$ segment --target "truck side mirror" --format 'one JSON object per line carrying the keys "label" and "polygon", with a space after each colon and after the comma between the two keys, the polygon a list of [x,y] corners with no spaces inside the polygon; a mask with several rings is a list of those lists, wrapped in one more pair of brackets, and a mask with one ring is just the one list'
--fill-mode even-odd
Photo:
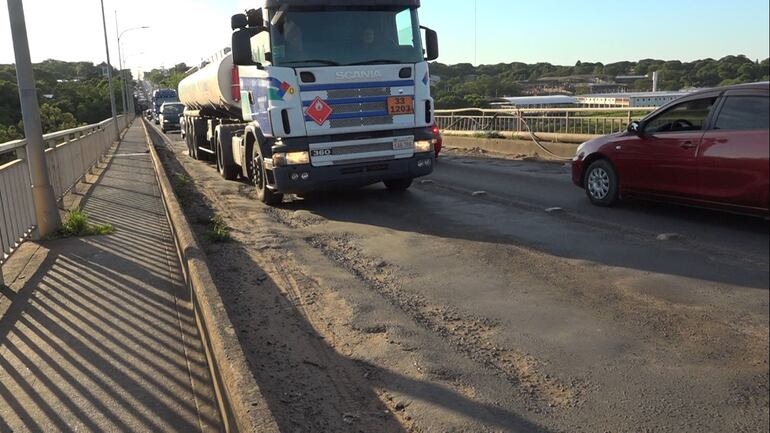
{"label": "truck side mirror", "polygon": [[242,28],[234,31],[232,35],[232,47],[233,63],[238,66],[262,66],[253,59],[251,43],[251,38],[262,31],[264,28],[252,28]]}
{"label": "truck side mirror", "polygon": [[439,51],[437,33],[433,30],[426,27],[420,27],[426,31],[426,39],[425,37],[426,45],[426,57],[425,59],[429,61],[437,59],[439,56]]}

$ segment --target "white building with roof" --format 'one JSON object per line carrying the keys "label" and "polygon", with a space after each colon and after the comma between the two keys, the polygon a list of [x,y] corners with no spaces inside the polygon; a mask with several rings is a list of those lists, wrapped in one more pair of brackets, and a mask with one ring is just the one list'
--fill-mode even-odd
{"label": "white building with roof", "polygon": [[688,94],[689,92],[680,92],[637,92],[606,94],[589,94],[576,96],[579,106],[587,108],[620,108],[643,107],[659,107]]}
{"label": "white building with roof", "polygon": [[513,97],[506,97],[494,99],[490,102],[490,106],[497,108],[509,108],[513,107],[522,109],[529,108],[553,108],[576,107],[579,101],[574,97],[562,95],[549,95],[547,96],[535,96]]}

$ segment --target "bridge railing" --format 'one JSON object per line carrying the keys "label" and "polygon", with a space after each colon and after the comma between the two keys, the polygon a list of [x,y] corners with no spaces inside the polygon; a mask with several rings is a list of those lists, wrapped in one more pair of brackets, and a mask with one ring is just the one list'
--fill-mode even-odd
{"label": "bridge railing", "polygon": [[631,120],[640,118],[655,109],[655,107],[636,107],[632,108],[551,108],[529,109],[478,109],[436,110],[436,120],[439,128],[446,131],[469,132],[509,132],[555,134],[583,136],[595,136],[624,131]]}
{"label": "bridge railing", "polygon": [[[32,195],[31,182],[25,139],[0,144],[0,284],[2,284],[2,265],[19,245],[33,234],[37,224]],[[43,139],[49,178],[57,200],[61,199],[94,168],[114,142],[114,133],[113,118],[99,123],[44,135]],[[130,122],[127,116],[119,116],[117,120],[119,131],[125,130]]]}

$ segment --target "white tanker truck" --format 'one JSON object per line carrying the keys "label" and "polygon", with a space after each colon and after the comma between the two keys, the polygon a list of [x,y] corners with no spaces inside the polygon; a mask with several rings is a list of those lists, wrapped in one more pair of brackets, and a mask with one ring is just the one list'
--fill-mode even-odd
{"label": "white tanker truck", "polygon": [[271,205],[280,203],[284,194],[348,186],[360,186],[382,182],[391,190],[405,190],[414,178],[431,174],[434,163],[432,123],[434,107],[430,92],[430,79],[427,61],[438,58],[437,36],[434,31],[420,26],[417,12],[420,0],[364,0],[332,1],[310,0],[263,0],[261,7],[232,17],[232,49],[224,51],[179,84],[179,99],[185,106],[184,136],[191,156],[196,159],[215,158],[219,172],[225,179],[248,178],[255,184],[260,200]]}

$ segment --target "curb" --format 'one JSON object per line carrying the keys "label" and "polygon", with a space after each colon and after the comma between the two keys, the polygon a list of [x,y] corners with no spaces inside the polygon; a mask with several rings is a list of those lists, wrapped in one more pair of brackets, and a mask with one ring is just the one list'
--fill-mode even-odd
{"label": "curb", "polygon": [[234,328],[211,276],[205,254],[201,248],[174,193],[167,174],[160,160],[149,133],[146,121],[142,118],[142,123],[169,222],[173,235],[185,280],[191,292],[197,324],[204,346],[219,410],[225,433],[240,432],[279,433],[279,428],[251,372]]}

